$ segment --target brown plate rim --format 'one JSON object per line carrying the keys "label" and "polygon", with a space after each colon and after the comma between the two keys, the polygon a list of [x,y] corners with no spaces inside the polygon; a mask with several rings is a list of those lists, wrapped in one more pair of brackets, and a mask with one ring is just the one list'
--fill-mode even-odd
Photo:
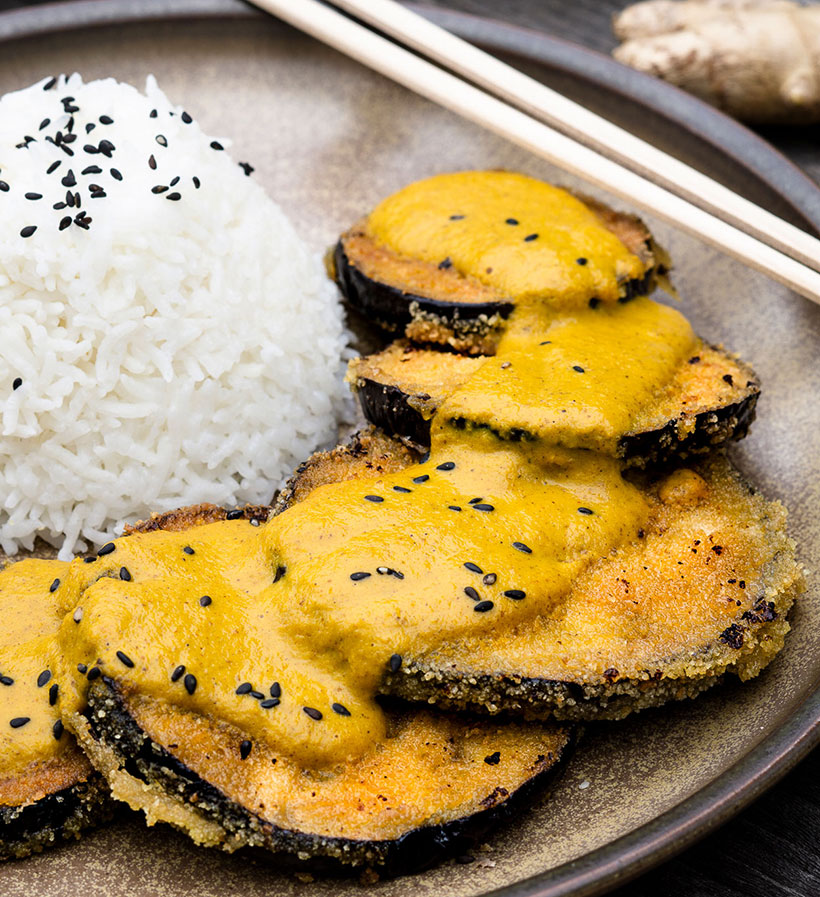
{"label": "brown plate rim", "polygon": [[[703,788],[652,821],[619,838],[572,861],[516,883],[486,893],[483,897],[593,897],[624,883],[675,854],[724,823],[779,780],[820,742],[820,689],[816,689],[781,727]],[[795,223],[820,233],[820,187],[800,169],[758,135],[708,105],[670,85],[623,66],[603,54],[532,29],[454,11],[408,3],[413,8],[465,38],[494,51],[508,53],[555,68],[597,84],[603,90],[644,106],[733,160],[780,197],[794,210]],[[66,0],[0,13],[0,43],[61,32],[100,26],[175,20],[244,18],[263,15],[242,0]]]}

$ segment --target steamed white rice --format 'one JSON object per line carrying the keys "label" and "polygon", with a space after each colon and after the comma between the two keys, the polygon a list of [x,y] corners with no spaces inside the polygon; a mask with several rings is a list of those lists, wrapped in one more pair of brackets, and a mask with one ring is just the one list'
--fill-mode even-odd
{"label": "steamed white rice", "polygon": [[[282,477],[319,445],[333,440],[343,400],[339,361],[346,342],[340,307],[318,257],[306,248],[281,210],[228,154],[224,138],[214,143],[148,79],[145,94],[111,79],[84,84],[76,74],[4,96],[0,103],[0,547],[8,553],[32,546],[36,534],[61,547],[63,556],[105,540],[117,524],[156,511],[207,500],[222,505],[266,503]],[[74,196],[78,192],[81,207],[53,208]]]}

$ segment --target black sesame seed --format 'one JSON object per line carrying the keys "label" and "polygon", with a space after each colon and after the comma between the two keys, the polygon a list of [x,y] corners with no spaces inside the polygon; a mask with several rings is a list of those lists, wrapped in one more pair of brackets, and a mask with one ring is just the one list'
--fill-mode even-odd
{"label": "black sesame seed", "polygon": [[578,507],[578,512],[585,515],[592,515],[594,512],[590,509],[586,507]]}
{"label": "black sesame seed", "polygon": [[483,577],[482,581],[484,585],[490,586],[495,584],[497,577],[495,573],[489,573]]}
{"label": "black sesame seed", "polygon": [[279,581],[286,573],[286,566],[279,565],[276,570],[273,581],[275,583]]}
{"label": "black sesame seed", "polygon": [[170,182],[170,186],[174,186],[179,182],[180,178],[179,176],[175,176]]}
{"label": "black sesame seed", "polygon": [[404,574],[397,570],[393,569],[388,569],[388,574],[393,576],[398,579],[403,580],[404,578]]}
{"label": "black sesame seed", "polygon": [[256,690],[251,690],[248,694],[253,698],[261,701],[265,697],[263,693]]}
{"label": "black sesame seed", "polygon": [[281,696],[281,687],[278,682],[274,682],[271,686],[269,690],[271,697],[278,698]]}
{"label": "black sesame seed", "polygon": [[106,115],[101,115],[99,118],[99,122],[105,125],[109,125],[113,124],[114,120],[110,116]]}
{"label": "black sesame seed", "polygon": [[124,566],[120,568],[119,575],[120,579],[124,581],[131,582],[132,578],[130,571]]}
{"label": "black sesame seed", "polygon": [[168,194],[165,198],[170,201],[179,201],[181,198],[181,194],[177,192],[173,192]]}
{"label": "black sesame seed", "polygon": [[42,687],[50,681],[52,673],[48,670],[43,670],[39,675],[37,679],[37,686]]}
{"label": "black sesame seed", "polygon": [[46,173],[50,175],[62,164],[62,160],[56,160],[47,168]]}
{"label": "black sesame seed", "polygon": [[186,546],[182,549],[185,554],[190,555],[194,555],[195,552],[193,548],[189,546]]}
{"label": "black sesame seed", "polygon": [[489,611],[494,608],[494,602],[487,600],[482,601],[474,605],[474,611],[482,613]]}
{"label": "black sesame seed", "polygon": [[600,304],[600,299],[594,297],[590,298],[588,304],[591,309],[597,308]]}
{"label": "black sesame seed", "polygon": [[64,726],[61,720],[57,719],[53,725],[52,729],[52,733],[55,740],[60,740],[64,731]]}
{"label": "black sesame seed", "polygon": [[196,678],[193,674],[187,673],[184,678],[184,686],[189,695],[193,695],[195,691],[197,686],[197,682]]}
{"label": "black sesame seed", "polygon": [[482,497],[473,497],[469,502],[470,505],[473,505],[482,501]]}
{"label": "black sesame seed", "polygon": [[526,236],[524,239],[525,242],[531,242],[537,239],[539,235],[537,233],[533,233]]}
{"label": "black sesame seed", "polygon": [[83,146],[83,150],[88,154],[95,154],[99,153],[99,150],[96,146],[89,144]]}
{"label": "black sesame seed", "polygon": [[304,713],[317,722],[323,718],[323,714],[317,709],[310,707],[303,707]]}
{"label": "black sesame seed", "polygon": [[85,127],[86,133],[87,134],[91,133],[96,127],[96,123],[87,123]]}
{"label": "black sesame seed", "polygon": [[521,600],[525,598],[526,594],[524,591],[516,589],[511,589],[504,592],[504,596],[509,598],[513,600]]}
{"label": "black sesame seed", "polygon": [[453,264],[451,258],[447,257],[441,261],[438,265],[438,270],[446,270],[452,267]]}
{"label": "black sesame seed", "polygon": [[418,484],[423,483],[429,480],[429,475],[425,474],[413,478],[413,482]]}
{"label": "black sesame seed", "polygon": [[13,685],[14,681],[11,677],[4,675],[0,676],[0,684],[5,686],[9,686]]}
{"label": "black sesame seed", "polygon": [[477,503],[471,506],[476,510],[479,510],[485,512],[490,512],[494,510],[494,506],[490,504],[486,503]]}
{"label": "black sesame seed", "polygon": [[22,228],[20,232],[20,237],[27,238],[31,236],[36,232],[37,228],[36,226],[27,226]]}
{"label": "black sesame seed", "polygon": [[155,138],[156,142],[163,147],[167,147],[168,144],[167,139],[164,135],[158,134]]}
{"label": "black sesame seed", "polygon": [[71,216],[65,216],[60,222],[58,228],[61,231],[67,229],[71,225],[72,221]]}
{"label": "black sesame seed", "polygon": [[116,545],[112,542],[107,543],[99,549],[98,554],[101,557],[109,554],[115,551]]}
{"label": "black sesame seed", "polygon": [[7,192],[11,189],[10,188],[8,183],[2,180],[0,180],[0,192]]}
{"label": "black sesame seed", "polygon": [[334,712],[342,716],[350,716],[351,714],[349,710],[343,705],[339,703],[334,703],[330,706]]}
{"label": "black sesame seed", "polygon": [[101,676],[101,671],[98,666],[94,666],[88,671],[87,676],[88,681],[93,681]]}
{"label": "black sesame seed", "polygon": [[418,463],[421,464],[426,464],[430,457],[430,451],[426,451],[420,458]]}
{"label": "black sesame seed", "polygon": [[42,120],[39,126],[39,130],[42,130],[46,128],[50,123],[50,119],[48,118],[44,118],[46,119]]}
{"label": "black sesame seed", "polygon": [[440,471],[451,471],[456,467],[455,462],[449,461],[438,465],[436,469]]}
{"label": "black sesame seed", "polygon": [[250,163],[246,162],[239,162],[238,165],[244,172],[246,176],[250,176],[255,169]]}
{"label": "black sesame seed", "polygon": [[223,145],[217,141],[213,141],[210,143],[210,147],[215,150],[220,151],[224,149]]}
{"label": "black sesame seed", "polygon": [[59,588],[61,582],[59,578],[56,578],[52,583],[49,588],[49,592],[53,593],[58,588]]}
{"label": "black sesame seed", "polygon": [[509,225],[516,226],[520,223],[519,222],[518,220],[514,218],[507,218],[505,222],[505,223]]}
{"label": "black sesame seed", "polygon": [[92,563],[96,561],[97,560],[96,556],[88,556],[83,559],[85,563]]}
{"label": "black sesame seed", "polygon": [[281,701],[277,698],[271,698],[260,701],[260,707],[264,709],[270,709],[279,705]]}
{"label": "black sesame seed", "polygon": [[249,682],[243,682],[236,688],[235,693],[238,695],[244,695],[250,693],[252,690],[252,684]]}
{"label": "black sesame seed", "polygon": [[10,720],[10,726],[15,729],[20,728],[26,725],[30,721],[30,717],[15,717]]}
{"label": "black sesame seed", "polygon": [[585,370],[582,366],[578,365],[573,365],[572,369],[577,372],[579,373],[583,373],[586,371]]}
{"label": "black sesame seed", "polygon": [[73,187],[77,185],[76,177],[73,170],[69,169],[67,173],[61,180],[61,184],[66,187]]}
{"label": "black sesame seed", "polygon": [[12,389],[15,391],[21,387],[23,382],[22,378],[16,377],[12,383]]}
{"label": "black sesame seed", "polygon": [[193,178],[192,176],[192,181],[196,189],[200,189],[201,182],[199,178],[195,176]]}
{"label": "black sesame seed", "polygon": [[56,85],[57,81],[57,77],[52,77],[44,84],[43,89],[45,91],[52,89]]}
{"label": "black sesame seed", "polygon": [[240,759],[245,760],[250,755],[252,748],[252,742],[248,740],[243,740],[240,744],[239,748],[240,754]]}
{"label": "black sesame seed", "polygon": [[365,499],[371,502],[380,503],[384,501],[384,499],[382,496],[374,495],[364,495]]}
{"label": "black sesame seed", "polygon": [[489,755],[484,758],[484,762],[490,765],[497,765],[500,761],[500,752],[496,751]]}
{"label": "black sesame seed", "polygon": [[466,217],[465,216],[460,214],[450,215],[449,218],[452,221],[462,220]]}
{"label": "black sesame seed", "polygon": [[116,657],[119,659],[122,664],[129,668],[134,668],[134,662],[123,652],[118,650],[116,653]]}
{"label": "black sesame seed", "polygon": [[59,687],[57,683],[53,683],[49,690],[49,704],[53,707],[55,705],[57,700],[59,691]]}
{"label": "black sesame seed", "polygon": [[393,490],[396,492],[401,493],[410,493],[413,491],[410,489],[405,487],[399,486],[393,486]]}
{"label": "black sesame seed", "polygon": [[157,166],[156,160],[154,156],[150,154],[148,162],[149,168],[153,169],[151,170],[156,170]]}
{"label": "black sesame seed", "polygon": [[177,682],[182,676],[185,672],[186,668],[185,665],[178,665],[171,674],[170,678],[172,682]]}
{"label": "black sesame seed", "polygon": [[474,601],[479,601],[480,599],[479,593],[473,587],[469,586],[464,588],[465,594]]}
{"label": "black sesame seed", "polygon": [[451,505],[447,507],[449,508],[448,509],[459,512],[463,509],[459,506],[453,505]]}
{"label": "black sesame seed", "polygon": [[77,665],[77,669],[81,674],[85,674],[87,671],[87,665],[83,663],[78,663]]}
{"label": "black sesame seed", "polygon": [[149,112],[149,117],[153,119],[153,118],[157,118],[158,113],[157,109],[152,109],[150,113]]}
{"label": "black sesame seed", "polygon": [[157,185],[151,188],[151,192],[156,195],[156,194],[160,194],[164,193],[168,191],[169,187],[164,185]]}
{"label": "black sesame seed", "polygon": [[122,181],[123,177],[120,171],[115,168],[111,168],[110,171],[111,176],[118,181]]}
{"label": "black sesame seed", "polygon": [[525,544],[519,541],[514,541],[511,546],[518,550],[528,554],[532,553],[532,549]]}
{"label": "black sesame seed", "polygon": [[388,663],[390,671],[394,673],[398,672],[402,665],[402,659],[401,655],[397,654],[393,654],[389,659]]}
{"label": "black sesame seed", "polygon": [[181,120],[186,124],[192,123],[193,119],[187,111],[183,111],[181,114]]}
{"label": "black sesame seed", "polygon": [[235,509],[227,512],[226,517],[227,520],[234,520],[242,518],[244,516],[244,512],[240,509]]}
{"label": "black sesame seed", "polygon": [[482,574],[483,572],[482,568],[472,562],[465,562],[463,566],[470,571],[478,574]]}
{"label": "black sesame seed", "polygon": [[581,266],[585,266],[587,263],[588,259],[584,257],[580,257],[576,259],[576,263]]}
{"label": "black sesame seed", "polygon": [[212,598],[206,595],[199,598],[199,604],[203,607],[209,606],[212,602]]}
{"label": "black sesame seed", "polygon": [[350,575],[350,579],[354,582],[364,580],[372,575],[368,572],[359,571],[361,572],[355,572]]}

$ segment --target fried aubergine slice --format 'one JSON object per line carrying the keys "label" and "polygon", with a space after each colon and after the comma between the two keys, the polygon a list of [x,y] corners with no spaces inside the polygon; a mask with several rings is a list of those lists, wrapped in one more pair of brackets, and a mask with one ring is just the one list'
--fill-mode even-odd
{"label": "fried aubergine slice", "polygon": [[555,725],[491,721],[417,709],[391,710],[387,738],[359,760],[331,770],[313,771],[264,745],[247,741],[243,732],[198,714],[179,710],[156,699],[132,693],[115,681],[104,677],[91,685],[87,715],[76,722],[82,743],[97,767],[107,775],[114,796],[145,812],[149,824],[164,820],[186,832],[197,843],[233,851],[241,847],[263,848],[292,863],[304,863],[313,871],[339,871],[345,867],[371,867],[388,876],[420,870],[447,856],[464,852],[497,824],[524,808],[531,797],[542,792],[568,757],[572,741],[570,728]]}
{"label": "fried aubergine slice", "polygon": [[566,191],[514,172],[476,171],[441,175],[412,184],[382,202],[368,217],[343,234],[331,256],[332,275],[350,304],[389,332],[400,332],[419,344],[437,343],[470,354],[492,354],[503,326],[518,302],[536,301],[557,308],[602,301],[623,301],[652,291],[657,277],[666,271],[667,258],[639,218],[613,211],[590,197],[577,198]]}
{"label": "fried aubergine slice", "polygon": [[[230,589],[214,570],[218,564],[246,588],[267,572],[268,559],[258,554],[258,534],[271,509],[257,508],[229,514],[208,504],[155,516],[133,528],[100,559],[93,587],[123,592],[122,613],[133,617],[138,631],[184,627],[183,640],[192,644],[197,659],[161,675],[168,691],[140,688],[139,673],[162,660],[128,641],[128,621],[116,645],[95,643],[93,664],[79,664],[87,704],[64,703],[64,719],[97,769],[105,775],[114,797],[144,811],[148,822],[165,821],[188,833],[198,843],[232,851],[245,846],[267,849],[291,861],[309,861],[311,869],[370,866],[392,875],[416,869],[466,848],[546,785],[568,755],[573,733],[566,725],[463,718],[429,710],[386,708],[386,737],[374,740],[354,760],[316,766],[306,755],[272,743],[231,721],[203,711],[193,700],[218,688],[216,671],[197,650],[207,641],[216,646],[220,674],[230,664],[244,664],[242,614],[264,612],[258,603],[230,605]],[[360,714],[356,703],[322,705],[326,715],[304,703],[290,668],[279,671],[280,679],[262,692],[238,678],[230,683],[230,702],[262,727],[285,712],[287,729],[305,727],[305,739],[293,743],[309,748],[320,729]],[[163,592],[171,613],[151,617],[141,604],[152,574],[183,591],[178,570],[194,570],[199,563],[212,584],[208,598],[189,601]],[[78,625],[63,623],[68,640],[90,638],[83,630],[101,613],[111,613],[113,605],[97,605],[85,590],[78,605],[86,611]],[[108,576],[124,563],[127,579],[111,585]],[[162,636],[148,633],[145,644],[156,647]],[[184,628],[187,612],[200,628]],[[370,445],[378,461],[378,440]],[[321,666],[323,659],[317,655],[310,665]],[[86,568],[75,563],[74,575]]]}
{"label": "fried aubergine slice", "polygon": [[80,750],[71,734],[64,730],[57,706],[58,686],[52,676],[54,638],[65,611],[61,599],[59,573],[69,565],[33,557],[16,564],[14,584],[0,572],[0,611],[4,623],[0,632],[0,859],[19,858],[80,835],[81,831],[107,818],[107,786]]}
{"label": "fried aubergine slice", "polygon": [[[746,483],[724,455],[719,455],[656,478],[642,472],[632,472],[652,504],[651,518],[637,540],[598,562],[578,579],[569,596],[553,614],[490,637],[465,638],[419,657],[405,657],[400,669],[386,673],[382,686],[384,693],[449,708],[491,713],[508,712],[535,718],[590,719],[623,717],[634,711],[699,694],[731,673],[745,680],[756,676],[780,650],[789,627],[785,616],[805,585],[802,570],[795,560],[793,543],[785,531],[785,508],[767,500]],[[362,480],[380,476],[365,460],[373,436],[366,432],[355,437],[349,448],[314,455],[298,478],[309,470],[311,488],[333,481],[339,460],[346,452],[354,458]],[[476,586],[479,598],[499,600],[500,584],[485,585]],[[504,595],[518,601],[527,595],[504,587]],[[306,494],[297,481],[288,487],[296,494]],[[384,453],[384,437],[378,437],[379,451]],[[351,459],[342,467],[349,476]]]}
{"label": "fried aubergine slice", "polygon": [[[744,438],[753,419],[760,390],[759,381],[750,367],[726,351],[700,342],[692,355],[681,364],[669,385],[649,406],[642,410],[633,430],[619,439],[617,454],[627,465],[640,467],[707,452],[724,442]],[[347,375],[366,419],[380,429],[419,449],[430,447],[430,420],[451,393],[463,386],[489,358],[485,356],[471,356],[415,347],[407,341],[395,341],[381,352],[352,360]],[[498,438],[528,438],[526,433],[497,432]]]}

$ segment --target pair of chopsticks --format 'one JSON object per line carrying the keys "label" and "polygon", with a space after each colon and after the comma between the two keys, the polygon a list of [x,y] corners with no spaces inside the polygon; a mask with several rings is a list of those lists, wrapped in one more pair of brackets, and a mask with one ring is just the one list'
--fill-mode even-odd
{"label": "pair of chopsticks", "polygon": [[[251,0],[255,5],[404,86],[681,229],[820,304],[820,241],[664,152],[391,0],[331,0],[330,6],[316,0]],[[341,8],[408,47],[446,66],[449,72],[330,7]],[[451,71],[470,79],[474,84],[454,75]]]}

